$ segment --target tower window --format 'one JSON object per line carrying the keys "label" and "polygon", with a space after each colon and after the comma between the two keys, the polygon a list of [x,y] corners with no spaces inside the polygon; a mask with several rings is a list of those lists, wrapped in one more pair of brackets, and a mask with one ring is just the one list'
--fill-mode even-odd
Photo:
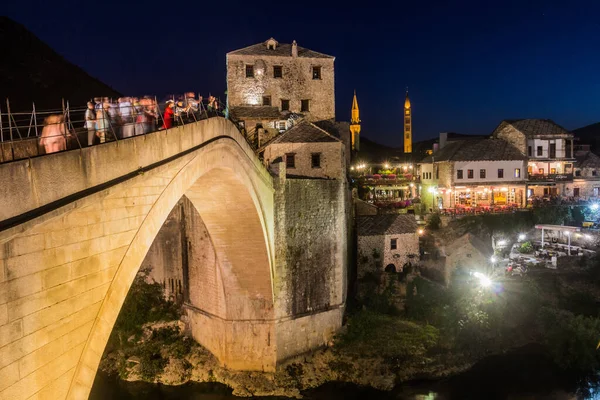
{"label": "tower window", "polygon": [[246,74],[246,78],[253,78],[254,76],[254,66],[252,65],[246,65],[246,70],[245,68]]}
{"label": "tower window", "polygon": [[282,66],[274,66],[273,68],[274,78],[282,78]]}
{"label": "tower window", "polygon": [[289,111],[290,107],[290,100],[285,99],[281,99],[281,111]]}
{"label": "tower window", "polygon": [[271,106],[271,96],[263,96],[262,99],[263,106]]}
{"label": "tower window", "polygon": [[312,76],[314,80],[320,80],[321,78],[321,67],[319,66],[313,66],[312,69]]}
{"label": "tower window", "polygon": [[307,99],[303,100],[301,100],[301,112],[309,112],[310,110],[309,104],[309,100]]}
{"label": "tower window", "polygon": [[311,156],[311,167],[314,168],[321,168],[321,153],[312,153]]}
{"label": "tower window", "polygon": [[287,154],[286,155],[286,168],[295,168],[295,153],[289,153]]}
{"label": "tower window", "polygon": [[408,110],[405,110],[405,115],[410,115],[410,110],[406,109]]}

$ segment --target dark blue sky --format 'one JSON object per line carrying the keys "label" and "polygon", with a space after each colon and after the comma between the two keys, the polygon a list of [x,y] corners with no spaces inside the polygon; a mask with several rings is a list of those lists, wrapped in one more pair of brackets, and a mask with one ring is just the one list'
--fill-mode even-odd
{"label": "dark blue sky", "polygon": [[4,3],[0,10],[24,25],[68,59],[121,92],[135,94],[158,94],[191,90],[222,95],[225,89],[225,53],[273,37],[282,42],[298,41],[298,45],[335,56],[337,120],[349,120],[353,88],[357,90],[364,135],[382,143],[402,146],[401,117],[405,86],[409,87],[413,110],[413,129],[416,140],[432,137],[443,131],[477,134],[490,133],[501,120],[507,118],[550,118],[569,129],[574,129],[600,120],[600,1],[468,1],[354,2],[372,7],[352,7],[350,2],[206,1],[149,1],[124,4],[119,1],[66,1],[51,4],[47,1],[31,0],[27,2]]}

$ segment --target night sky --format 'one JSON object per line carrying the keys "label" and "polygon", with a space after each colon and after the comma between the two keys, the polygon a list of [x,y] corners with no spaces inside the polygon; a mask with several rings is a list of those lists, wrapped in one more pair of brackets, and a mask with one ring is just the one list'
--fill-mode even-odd
{"label": "night sky", "polygon": [[4,2],[0,10],[25,26],[66,58],[121,92],[135,95],[177,93],[189,90],[225,96],[225,53],[272,38],[288,44],[295,39],[300,46],[335,56],[337,120],[349,120],[353,88],[357,91],[363,126],[362,134],[383,144],[402,146],[401,121],[405,89],[408,85],[413,109],[413,128],[415,140],[435,137],[441,130],[472,134],[489,134],[503,118],[550,118],[569,129],[574,129],[600,120],[600,1],[517,1],[401,2],[369,8],[354,7],[350,4],[377,4],[373,2],[354,2],[294,1],[149,1],[132,4],[116,1],[74,1],[52,2],[31,0],[27,2]]}

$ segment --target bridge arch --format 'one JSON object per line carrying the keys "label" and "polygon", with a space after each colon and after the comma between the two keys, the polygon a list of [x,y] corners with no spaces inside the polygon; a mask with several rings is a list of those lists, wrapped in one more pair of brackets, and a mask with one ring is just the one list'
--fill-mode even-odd
{"label": "bridge arch", "polygon": [[[273,369],[276,361],[275,346],[271,341],[274,327],[273,264],[273,191],[271,179],[233,125],[227,121],[213,119],[155,134],[166,135],[167,149],[148,147],[153,138],[140,137],[96,147],[103,152],[110,145],[116,154],[110,158],[99,158],[92,148],[48,156],[72,169],[74,164],[88,168],[111,168],[110,159],[129,154],[132,159],[145,161],[139,173],[124,180],[94,189],[110,181],[112,173],[100,179],[98,171],[84,169],[84,175],[88,175],[85,195],[0,232],[0,293],[0,378],[0,395],[12,398],[86,398],[90,391],[103,350],[130,286],[149,248],[169,213],[182,196],[187,196],[201,216],[209,232],[219,259],[221,283],[227,291],[225,303],[209,312],[201,309],[189,315],[206,328],[193,335],[225,364],[239,369]],[[42,171],[36,170],[36,161],[30,161],[28,179],[22,181],[20,191],[27,190],[38,193],[36,200],[45,208],[57,194],[39,194],[45,183]],[[138,166],[118,159],[116,169],[136,171]],[[77,181],[63,197],[77,195]],[[48,160],[41,160],[40,164],[48,166]]]}

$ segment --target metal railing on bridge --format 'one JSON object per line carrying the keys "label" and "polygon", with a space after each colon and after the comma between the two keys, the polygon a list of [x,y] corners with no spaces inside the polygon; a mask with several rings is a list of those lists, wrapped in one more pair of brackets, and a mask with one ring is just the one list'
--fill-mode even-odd
{"label": "metal railing on bridge", "polygon": [[[211,96],[205,99],[187,98],[180,100],[172,99],[160,104],[153,98],[147,96],[139,99],[131,98],[121,98],[119,102],[108,101],[92,102],[93,107],[80,106],[72,107],[68,101],[63,101],[61,108],[50,110],[38,110],[33,103],[31,112],[11,112],[10,101],[6,100],[6,108],[0,106],[0,163],[29,158],[60,151],[72,150],[111,141],[117,141],[195,122],[217,116],[229,118],[228,111],[224,103],[218,98]],[[173,103],[172,112],[165,114],[171,100]]]}

